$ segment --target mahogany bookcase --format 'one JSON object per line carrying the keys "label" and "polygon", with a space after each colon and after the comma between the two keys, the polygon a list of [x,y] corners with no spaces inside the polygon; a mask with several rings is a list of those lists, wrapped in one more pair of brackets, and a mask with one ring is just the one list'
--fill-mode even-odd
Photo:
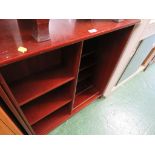
{"label": "mahogany bookcase", "polygon": [[[0,47],[0,81],[2,87],[12,104],[18,112],[20,116],[16,115],[16,117],[21,117],[22,119],[23,128],[30,134],[46,134],[96,99],[101,97],[108,82],[117,64],[129,37],[133,29],[135,24],[139,22],[139,20],[124,20],[123,22],[117,23],[110,20],[49,20],[49,32],[50,40],[38,43],[31,35],[31,27],[28,21],[22,25],[18,24],[17,20],[0,20],[0,40],[2,40]],[[27,48],[27,52],[19,52],[18,49],[19,45]],[[95,29],[95,32],[91,33],[90,29]]]}

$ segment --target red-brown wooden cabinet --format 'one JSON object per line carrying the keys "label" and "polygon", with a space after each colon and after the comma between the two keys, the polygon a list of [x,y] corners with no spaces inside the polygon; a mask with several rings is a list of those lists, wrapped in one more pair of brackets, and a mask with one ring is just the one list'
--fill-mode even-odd
{"label": "red-brown wooden cabinet", "polygon": [[[31,134],[46,134],[96,99],[101,97],[108,82],[116,66],[134,26],[140,20],[124,20],[123,22],[117,23],[110,20],[49,20],[49,32],[50,40],[43,42],[38,42],[33,39],[31,26],[28,21],[24,24],[20,24],[15,20],[0,20],[0,40],[2,40],[0,47],[1,52],[0,55],[0,80],[2,87],[12,103],[27,126]],[[27,47],[27,52],[22,53],[17,50],[19,46]],[[91,33],[90,29],[95,29],[95,32]]]}

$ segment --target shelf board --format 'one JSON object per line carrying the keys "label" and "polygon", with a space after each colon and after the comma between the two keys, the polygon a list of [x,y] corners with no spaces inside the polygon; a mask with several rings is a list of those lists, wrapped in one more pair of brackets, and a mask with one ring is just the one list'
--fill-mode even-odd
{"label": "shelf board", "polygon": [[45,72],[42,72],[38,74],[31,76],[15,82],[10,86],[13,93],[17,101],[20,106],[25,104],[30,101],[52,90],[74,79],[71,75],[67,73],[65,69],[58,69],[54,71],[53,70],[49,70]]}
{"label": "shelf board", "polygon": [[32,126],[35,132],[35,133],[40,135],[42,134],[46,134],[52,130],[57,126],[61,124],[63,122],[68,118],[70,117],[69,113],[68,112],[68,108],[69,107],[65,106],[60,109],[56,111],[50,115],[46,117]]}
{"label": "shelf board", "polygon": [[77,83],[76,94],[76,95],[79,94],[88,88],[93,86],[91,77],[90,77],[86,79]]}
{"label": "shelf board", "polygon": [[92,76],[92,72],[87,73],[89,74],[85,74],[83,75],[79,74],[78,81],[78,83],[83,81],[84,80],[85,80],[90,77]]}
{"label": "shelf board", "polygon": [[64,89],[59,90],[59,89],[54,92],[53,91],[45,95],[40,97],[37,99],[33,101],[28,104],[24,105],[22,108],[24,113],[30,124],[31,125],[39,121],[45,117],[58,109],[62,107],[66,104],[70,102],[71,102],[72,99],[67,95],[67,91],[68,90]]}
{"label": "shelf board", "polygon": [[82,64],[80,67],[80,71],[79,69],[80,72],[91,67],[95,66],[96,64],[96,62],[89,64]]}
{"label": "shelf board", "polygon": [[89,87],[88,89],[84,89],[86,90],[81,93],[77,94],[75,98],[74,109],[81,105],[82,104],[83,104],[92,98],[98,96],[99,92],[93,87]]}
{"label": "shelf board", "polygon": [[82,55],[82,59],[83,58],[90,55],[95,53],[94,49],[93,51],[84,52]]}
{"label": "shelf board", "polygon": [[80,91],[76,93],[76,96],[79,95],[85,91],[93,87],[93,84],[89,84],[91,85],[88,85],[82,88]]}

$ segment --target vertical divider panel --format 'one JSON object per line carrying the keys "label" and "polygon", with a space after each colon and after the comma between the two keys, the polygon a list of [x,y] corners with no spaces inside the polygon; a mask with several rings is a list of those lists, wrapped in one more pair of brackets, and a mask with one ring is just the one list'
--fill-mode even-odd
{"label": "vertical divider panel", "polygon": [[74,101],[75,101],[75,97],[77,82],[78,78],[78,74],[80,66],[81,57],[83,45],[83,41],[78,43],[77,43],[72,46],[74,47],[67,50],[72,50],[72,52],[74,55],[72,60],[68,58],[68,65],[73,65],[71,68],[71,73],[72,71],[73,75],[75,78],[72,83],[71,88],[70,86],[70,90],[69,94],[70,93],[73,100],[72,101],[70,107],[70,114],[72,113]]}

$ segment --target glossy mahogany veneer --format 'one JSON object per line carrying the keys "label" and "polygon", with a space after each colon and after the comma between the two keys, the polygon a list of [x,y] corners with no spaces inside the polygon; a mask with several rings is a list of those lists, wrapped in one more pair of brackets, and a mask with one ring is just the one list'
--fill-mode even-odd
{"label": "glossy mahogany veneer", "polygon": [[52,113],[58,109],[62,107],[66,104],[72,101],[72,98],[68,96],[68,93],[69,89],[68,85],[64,85],[66,86],[60,87],[55,90],[50,92],[42,97],[39,98],[27,104],[22,107],[23,111],[29,122],[32,126],[34,124],[43,118]]}
{"label": "glossy mahogany veneer", "polygon": [[[25,20],[18,22],[15,20],[0,20],[0,40],[2,40],[0,48],[0,80],[2,87],[8,96],[13,105],[18,112],[23,121],[22,123],[25,129],[30,134],[46,134],[96,99],[102,95],[111,76],[117,64],[125,46],[135,25],[140,20],[124,20],[123,22],[117,23],[110,20],[49,20],[49,32],[50,40],[38,43],[32,36],[32,20]],[[19,46],[27,47],[27,52],[22,53],[17,50]],[[90,29],[96,29],[96,32],[92,33],[89,32]]]}
{"label": "glossy mahogany veneer", "polygon": [[[68,82],[74,79],[75,78],[66,73],[66,72],[67,71],[59,69],[61,70],[53,71],[47,71],[44,73],[40,73],[36,75],[31,77],[25,78],[17,82],[14,82],[11,86],[12,91],[20,106],[25,104],[38,97]],[[46,82],[44,81],[46,80]],[[46,76],[46,79],[45,78]]]}
{"label": "glossy mahogany veneer", "polygon": [[[49,29],[50,39],[51,40],[39,43],[31,36],[32,30],[31,25],[32,23],[28,20],[23,24],[25,25],[19,25],[17,20],[0,20],[0,38],[1,42],[0,51],[0,66],[2,66],[20,60],[49,51],[61,47],[75,43],[84,40],[108,33],[114,31],[127,27],[131,26],[139,22],[139,20],[124,20],[123,22],[117,23],[116,23],[111,20],[55,20],[51,19],[49,22]],[[28,51],[25,53],[18,52],[18,48],[19,46],[23,46],[27,48]],[[91,29],[95,29],[98,31],[94,33],[87,32]]]}

